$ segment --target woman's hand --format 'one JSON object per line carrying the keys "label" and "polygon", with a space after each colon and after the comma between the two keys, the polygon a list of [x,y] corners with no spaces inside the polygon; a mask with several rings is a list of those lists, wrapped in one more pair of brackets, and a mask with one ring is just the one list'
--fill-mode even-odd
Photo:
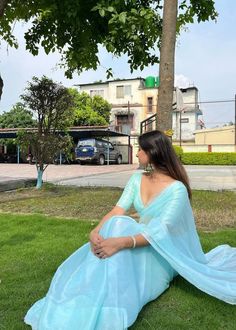
{"label": "woman's hand", "polygon": [[91,249],[94,254],[94,249],[99,246],[100,243],[104,240],[103,237],[99,234],[98,230],[95,229],[91,231],[90,234],[89,238],[90,238]]}
{"label": "woman's hand", "polygon": [[116,253],[122,249],[123,249],[123,244],[122,237],[116,237],[118,238],[113,238],[103,239],[99,244],[94,247],[94,251],[95,255],[99,258],[104,259],[111,256]]}

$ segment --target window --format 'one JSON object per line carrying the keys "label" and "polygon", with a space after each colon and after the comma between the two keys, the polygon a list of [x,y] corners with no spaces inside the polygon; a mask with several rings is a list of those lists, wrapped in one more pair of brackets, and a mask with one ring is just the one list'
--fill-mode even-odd
{"label": "window", "polygon": [[101,141],[97,141],[97,147],[103,147],[103,143]]}
{"label": "window", "polygon": [[90,90],[90,96],[93,97],[96,95],[103,97],[104,97],[104,90],[100,89],[95,90],[94,88],[94,90]]}
{"label": "window", "polygon": [[79,140],[77,146],[77,147],[86,146],[95,146],[95,140],[93,139],[86,139],[82,140]]}
{"label": "window", "polygon": [[116,86],[116,98],[124,98],[126,96],[131,95],[131,90],[132,92],[131,85],[118,85],[120,86]]}
{"label": "window", "polygon": [[148,97],[147,100],[147,111],[148,113],[152,113],[153,111],[153,97]]}
{"label": "window", "polygon": [[126,126],[130,125],[132,129],[133,127],[133,114],[128,115],[130,116],[126,115],[116,115],[116,122],[117,126]]}
{"label": "window", "polygon": [[116,89],[116,97],[119,98],[124,98],[124,86],[117,86]]}
{"label": "window", "polygon": [[181,123],[189,123],[189,118],[181,118]]}

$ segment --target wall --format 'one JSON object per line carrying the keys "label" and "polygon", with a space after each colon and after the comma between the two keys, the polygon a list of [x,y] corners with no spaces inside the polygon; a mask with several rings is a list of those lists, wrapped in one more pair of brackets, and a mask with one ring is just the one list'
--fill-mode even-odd
{"label": "wall", "polygon": [[206,129],[195,131],[195,145],[204,144],[208,145],[213,144],[218,144],[223,145],[234,144],[235,142],[235,127],[233,124],[232,126],[228,126],[219,128],[210,129]]}
{"label": "wall", "polygon": [[[236,145],[232,144],[218,145],[220,144],[211,144],[211,151],[214,152],[236,152]],[[187,144],[189,145],[182,145],[183,151],[186,152],[208,152],[208,145],[201,144],[197,145],[191,144],[193,145]],[[174,144],[178,145],[177,143]]]}
{"label": "wall", "polygon": [[[182,112],[181,117],[181,140],[194,141],[194,131],[198,128],[197,124],[198,118],[198,113],[194,111],[190,111],[186,110],[186,112]],[[177,111],[173,113],[173,128],[174,132],[173,139],[175,140],[179,140],[180,138],[180,113]],[[187,121],[189,122],[184,122],[185,119],[189,120]]]}
{"label": "wall", "polygon": [[94,83],[96,84],[81,85],[80,88],[79,92],[85,92],[92,96],[90,92],[91,90],[93,91],[97,90],[96,91],[102,92],[103,90],[103,95],[101,95],[104,99],[109,100],[109,88],[108,83],[97,83],[99,84]]}
{"label": "wall", "polygon": [[[81,85],[80,91],[86,91],[89,95],[91,90],[96,90],[100,91],[103,90],[105,99],[112,104],[112,107],[110,119],[110,126],[115,128],[117,124],[116,119],[116,115],[131,115],[133,119],[133,127],[130,131],[130,125],[123,125],[123,133],[127,133],[134,136],[140,133],[140,122],[150,117],[157,111],[158,91],[158,87],[149,88],[145,88],[144,83],[144,79],[141,78],[129,79],[109,81],[104,83]],[[173,140],[179,140],[180,124],[180,115],[179,111],[184,108],[184,103],[193,103],[186,107],[186,112],[182,112],[182,119],[186,118],[190,121],[187,123],[182,122],[181,125],[182,140],[194,141],[194,137],[193,133],[198,127],[197,123],[198,115],[202,114],[197,105],[198,99],[198,91],[196,87],[192,87],[185,89],[180,89],[176,88],[173,95],[173,103],[176,110],[173,114],[173,127],[174,133]],[[121,98],[117,98],[117,86],[132,86],[129,95],[125,95]],[[147,101],[148,97],[153,97],[153,112],[147,112]],[[128,101],[129,103],[129,111],[128,108]],[[156,127],[152,127],[153,130]]]}

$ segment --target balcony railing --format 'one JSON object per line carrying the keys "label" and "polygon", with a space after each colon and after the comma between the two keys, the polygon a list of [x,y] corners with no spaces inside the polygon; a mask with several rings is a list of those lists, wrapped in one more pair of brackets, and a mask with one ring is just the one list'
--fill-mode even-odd
{"label": "balcony railing", "polygon": [[156,114],[153,115],[146,119],[141,122],[140,123],[140,134],[150,131],[155,130],[156,126]]}

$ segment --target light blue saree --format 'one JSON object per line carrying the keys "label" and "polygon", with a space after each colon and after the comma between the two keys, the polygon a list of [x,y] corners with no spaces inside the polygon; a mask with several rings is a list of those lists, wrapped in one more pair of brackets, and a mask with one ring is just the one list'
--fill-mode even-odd
{"label": "light blue saree", "polygon": [[207,293],[230,304],[236,304],[236,249],[225,245],[219,246],[206,254],[203,253],[196,230],[192,211],[185,186],[180,182],[176,181],[167,187],[147,205],[143,204],[140,193],[141,173],[135,173],[130,179],[117,205],[127,210],[133,204],[140,217],[139,223],[127,216],[114,216],[102,226],[100,233],[104,238],[141,234],[150,242],[150,246],[140,248],[123,250],[107,259],[99,259],[91,253],[89,242],[72,254],[58,269],[53,278],[47,295],[32,306],[25,317],[25,322],[35,330],[125,330],[134,323],[139,312],[145,304],[161,295],[168,287],[170,282],[178,273],[198,288]]}

